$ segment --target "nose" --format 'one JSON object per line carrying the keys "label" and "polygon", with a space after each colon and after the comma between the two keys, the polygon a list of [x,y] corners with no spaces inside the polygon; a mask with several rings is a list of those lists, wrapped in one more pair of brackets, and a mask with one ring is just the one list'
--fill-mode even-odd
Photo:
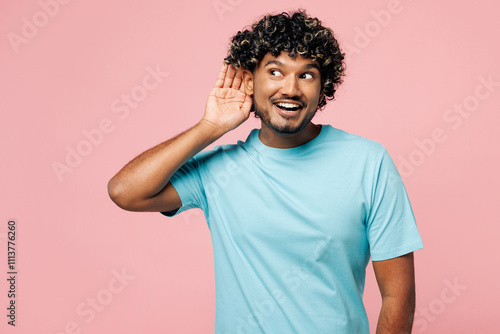
{"label": "nose", "polygon": [[285,76],[285,80],[283,80],[282,94],[285,95],[292,96],[296,96],[300,95],[300,92],[298,84],[299,84],[297,79],[294,75],[290,75],[286,77]]}

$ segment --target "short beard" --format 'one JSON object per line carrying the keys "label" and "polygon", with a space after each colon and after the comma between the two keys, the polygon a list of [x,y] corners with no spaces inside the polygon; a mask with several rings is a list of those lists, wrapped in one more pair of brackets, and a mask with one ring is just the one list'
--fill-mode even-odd
{"label": "short beard", "polygon": [[299,132],[303,130],[310,122],[316,114],[317,110],[309,115],[307,115],[305,119],[298,126],[294,127],[288,124],[284,126],[279,127],[271,123],[271,120],[269,116],[269,112],[266,110],[261,108],[255,103],[255,99],[253,99],[253,103],[254,115],[255,117],[260,119],[265,125],[277,133],[284,134],[294,134]]}

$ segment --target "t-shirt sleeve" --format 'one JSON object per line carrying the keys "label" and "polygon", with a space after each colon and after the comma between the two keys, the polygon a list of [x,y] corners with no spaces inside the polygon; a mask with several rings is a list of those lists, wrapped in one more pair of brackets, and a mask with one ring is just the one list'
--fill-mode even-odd
{"label": "t-shirt sleeve", "polygon": [[206,199],[201,174],[202,176],[202,171],[204,158],[210,151],[204,151],[197,154],[178,169],[170,179],[171,183],[176,190],[182,202],[181,207],[177,210],[160,213],[170,218],[186,210],[193,208],[199,208],[204,210],[206,206]]}
{"label": "t-shirt sleeve", "polygon": [[417,228],[413,211],[407,193],[400,175],[392,159],[384,147],[381,159],[379,161],[377,171],[374,177],[375,182],[372,191],[371,207],[368,213],[367,226],[367,233],[371,257],[372,261],[380,261],[398,257],[416,250],[423,248],[423,244]]}

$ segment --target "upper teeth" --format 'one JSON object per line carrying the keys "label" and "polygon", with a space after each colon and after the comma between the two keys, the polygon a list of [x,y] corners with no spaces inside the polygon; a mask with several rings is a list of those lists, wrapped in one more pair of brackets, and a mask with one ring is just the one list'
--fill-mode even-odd
{"label": "upper teeth", "polygon": [[297,104],[289,103],[278,103],[276,104],[280,107],[288,108],[292,108],[301,107]]}

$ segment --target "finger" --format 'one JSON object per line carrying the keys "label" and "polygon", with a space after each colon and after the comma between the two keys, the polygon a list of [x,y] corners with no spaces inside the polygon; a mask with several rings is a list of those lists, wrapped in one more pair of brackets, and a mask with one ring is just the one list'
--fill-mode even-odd
{"label": "finger", "polygon": [[232,88],[237,89],[239,90],[241,87],[241,85],[243,77],[243,71],[240,67],[240,69],[238,69],[235,76],[232,84]]}
{"label": "finger", "polygon": [[228,67],[225,78],[223,88],[229,88],[231,87],[237,71],[236,68],[232,65],[228,65]]}
{"label": "finger", "polygon": [[227,71],[228,65],[224,63],[220,70],[216,81],[214,87],[218,88],[222,88],[224,83],[224,81]]}
{"label": "finger", "polygon": [[247,95],[241,109],[245,114],[251,113],[250,112],[253,102],[253,100],[251,96]]}
{"label": "finger", "polygon": [[241,81],[239,89],[239,91],[245,94],[246,94],[246,90],[245,86],[244,81]]}

